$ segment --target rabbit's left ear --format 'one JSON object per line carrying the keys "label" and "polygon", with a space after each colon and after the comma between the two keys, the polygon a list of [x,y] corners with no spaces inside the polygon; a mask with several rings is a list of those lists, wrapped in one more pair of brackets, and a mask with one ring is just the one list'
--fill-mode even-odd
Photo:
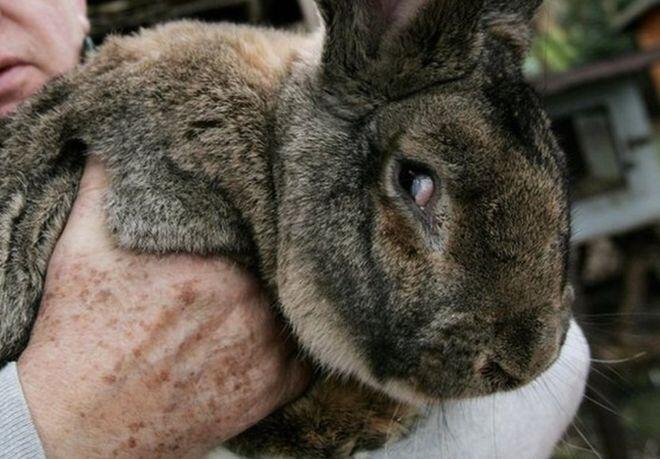
{"label": "rabbit's left ear", "polygon": [[402,97],[443,81],[461,78],[474,68],[479,56],[484,35],[482,24],[484,17],[486,0],[316,0],[325,24],[326,31],[320,74],[325,91],[343,103],[347,102],[358,111],[365,111],[383,101]]}
{"label": "rabbit's left ear", "polygon": [[518,15],[522,19],[529,21],[533,18],[541,4],[543,3],[543,0],[488,0],[487,5],[487,9],[498,12],[502,14],[507,14]]}
{"label": "rabbit's left ear", "polygon": [[514,55],[517,60],[517,65],[521,64],[523,59],[530,47],[532,39],[532,29],[531,24],[534,17],[543,0],[487,0],[486,8],[487,12],[485,21],[487,30],[492,38],[500,40],[503,44],[508,45],[509,51],[513,51]]}

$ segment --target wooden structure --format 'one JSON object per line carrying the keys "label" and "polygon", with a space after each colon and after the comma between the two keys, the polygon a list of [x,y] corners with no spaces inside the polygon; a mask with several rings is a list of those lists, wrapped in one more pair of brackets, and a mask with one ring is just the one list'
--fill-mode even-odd
{"label": "wooden structure", "polygon": [[583,243],[600,237],[620,234],[660,221],[660,158],[656,150],[651,119],[646,108],[639,80],[646,70],[660,61],[660,49],[616,58],[555,76],[549,76],[534,82],[543,96],[554,125],[554,130],[568,157],[573,182],[575,243]]}
{"label": "wooden structure", "polygon": [[299,0],[300,5],[306,25],[309,30],[315,30],[321,26],[321,19],[318,13],[317,7],[313,0]]}
{"label": "wooden structure", "polygon": [[[634,34],[639,48],[643,50],[649,50],[660,49],[660,0],[637,0],[630,5],[615,21],[616,27],[620,30],[631,30]],[[660,100],[660,61],[651,67],[651,71],[656,93]]]}
{"label": "wooden structure", "polygon": [[[653,121],[648,109],[654,107],[653,95],[645,93],[649,86],[649,74],[653,77],[657,95],[660,95],[660,0],[637,1],[618,25],[622,28],[634,28],[640,50],[631,54],[615,57],[561,74],[546,76],[534,82],[552,119],[555,134],[567,154],[574,198],[572,271],[571,280],[578,293],[574,310],[586,333],[595,359],[587,390],[587,401],[581,410],[581,420],[588,419],[590,431],[571,434],[567,442],[589,448],[593,443],[599,452],[596,456],[617,459],[648,457],[644,448],[660,435],[655,399],[658,387],[647,383],[643,376],[660,370],[660,223],[660,161],[658,136],[653,133]],[[646,425],[644,435],[640,431],[646,417],[644,408],[648,405],[653,420]],[[616,365],[616,373],[621,379],[613,380],[608,373],[615,370],[607,361],[622,362]],[[562,458],[577,457],[572,450]],[[625,419],[618,412],[626,412]]]}

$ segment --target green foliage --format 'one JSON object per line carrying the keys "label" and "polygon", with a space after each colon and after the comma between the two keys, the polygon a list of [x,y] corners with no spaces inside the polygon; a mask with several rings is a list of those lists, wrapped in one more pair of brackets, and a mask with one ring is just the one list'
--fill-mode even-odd
{"label": "green foliage", "polygon": [[612,26],[612,18],[635,0],[555,0],[550,2],[547,9],[539,18],[539,28],[541,32],[533,47],[533,56],[530,68],[537,71],[545,70],[561,71],[623,53],[631,49],[634,43],[630,35],[618,32]]}
{"label": "green foliage", "polygon": [[622,11],[636,1],[637,0],[614,0],[614,5],[617,11]]}

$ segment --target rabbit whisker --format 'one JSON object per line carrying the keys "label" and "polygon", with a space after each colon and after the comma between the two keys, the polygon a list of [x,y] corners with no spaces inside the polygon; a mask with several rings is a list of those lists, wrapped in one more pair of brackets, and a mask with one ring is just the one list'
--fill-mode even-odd
{"label": "rabbit whisker", "polygon": [[617,364],[626,363],[631,361],[638,360],[648,355],[648,352],[641,352],[631,357],[620,359],[609,360],[597,359],[592,358],[590,362],[596,363],[613,365],[611,364]]}

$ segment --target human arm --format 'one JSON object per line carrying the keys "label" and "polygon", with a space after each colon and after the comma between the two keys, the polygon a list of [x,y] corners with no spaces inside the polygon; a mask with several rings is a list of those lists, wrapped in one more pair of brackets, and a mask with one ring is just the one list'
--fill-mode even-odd
{"label": "human arm", "polygon": [[127,458],[156,453],[163,457],[200,456],[216,445],[246,429],[301,392],[306,385],[306,371],[295,359],[295,347],[285,342],[285,333],[273,314],[270,303],[253,276],[226,260],[176,255],[164,256],[136,255],[117,249],[104,229],[101,203],[106,179],[101,165],[90,159],[67,226],[50,261],[42,304],[29,345],[18,362],[20,378],[31,413],[48,457],[106,457],[116,453]]}

